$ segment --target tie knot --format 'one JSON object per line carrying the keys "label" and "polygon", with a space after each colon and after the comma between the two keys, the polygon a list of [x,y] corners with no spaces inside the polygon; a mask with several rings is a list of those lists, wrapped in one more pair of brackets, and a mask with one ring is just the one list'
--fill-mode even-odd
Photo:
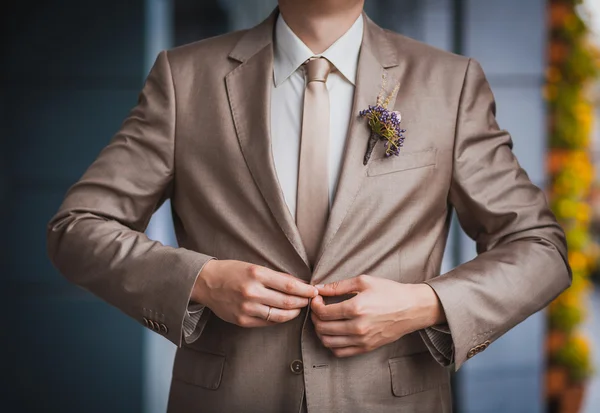
{"label": "tie knot", "polygon": [[331,71],[331,63],[326,58],[320,57],[316,57],[310,59],[304,63],[307,79],[307,83],[314,81],[326,82],[328,75]]}

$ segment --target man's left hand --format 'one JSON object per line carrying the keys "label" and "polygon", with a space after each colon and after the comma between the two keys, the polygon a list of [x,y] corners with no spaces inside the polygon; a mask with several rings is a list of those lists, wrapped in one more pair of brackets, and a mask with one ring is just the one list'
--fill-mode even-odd
{"label": "man's left hand", "polygon": [[[320,294],[311,300],[311,315],[317,335],[325,346],[331,349],[336,357],[346,357],[368,352],[394,341],[411,332],[445,322],[445,315],[436,293],[428,284],[405,284],[386,279],[363,274],[356,277],[324,285],[317,285]],[[322,296],[338,296],[355,293],[354,297],[339,303],[325,305]]]}

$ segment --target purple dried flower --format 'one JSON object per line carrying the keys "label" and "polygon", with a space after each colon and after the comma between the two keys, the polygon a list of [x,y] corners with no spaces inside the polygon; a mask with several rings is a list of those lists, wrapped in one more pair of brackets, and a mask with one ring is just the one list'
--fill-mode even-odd
{"label": "purple dried flower", "polygon": [[401,121],[401,114],[397,111],[390,111],[386,108],[380,105],[369,105],[368,109],[359,112],[359,115],[367,118],[372,131],[372,136],[369,143],[367,151],[365,155],[364,164],[367,163],[374,145],[373,139],[381,139],[385,141],[384,145],[386,149],[385,156],[395,155],[398,156],[404,141],[404,134],[405,130],[400,127]]}

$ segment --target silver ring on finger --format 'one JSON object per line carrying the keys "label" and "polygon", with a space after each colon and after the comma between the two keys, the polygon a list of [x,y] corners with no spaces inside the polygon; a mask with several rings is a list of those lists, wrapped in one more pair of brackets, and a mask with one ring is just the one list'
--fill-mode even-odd
{"label": "silver ring on finger", "polygon": [[269,306],[269,310],[266,318],[266,321],[269,321],[270,319],[272,308],[273,307]]}

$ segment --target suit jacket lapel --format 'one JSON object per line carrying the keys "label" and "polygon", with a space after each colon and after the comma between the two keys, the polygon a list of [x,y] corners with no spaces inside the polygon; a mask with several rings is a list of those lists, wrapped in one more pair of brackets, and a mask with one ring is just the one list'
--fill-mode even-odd
{"label": "suit jacket lapel", "polygon": [[278,11],[277,8],[264,22],[245,33],[229,56],[242,63],[226,76],[226,87],[236,132],[243,155],[252,176],[272,214],[301,259],[308,267],[308,258],[294,220],[287,207],[277,176],[272,155],[270,131],[270,105],[273,76],[273,53],[272,42],[273,30]]}
{"label": "suit jacket lapel", "polygon": [[[245,33],[228,56],[241,63],[227,75],[225,80],[231,110],[239,143],[250,172],[265,201],[282,230],[306,266],[310,268],[306,252],[294,220],[287,207],[277,176],[272,155],[270,132],[270,102],[273,77],[273,31],[278,12],[277,7],[265,21]],[[397,53],[389,40],[385,31],[378,26],[363,12],[365,26],[359,59],[352,114],[336,193],[313,273],[317,272],[327,249],[346,216],[366,174],[368,165],[363,165],[362,161],[370,132],[367,122],[358,116],[359,111],[374,104],[381,89],[383,75],[387,77],[387,94],[398,79],[389,69],[398,65]],[[389,108],[394,107],[395,95],[390,99]]]}
{"label": "suit jacket lapel", "polygon": [[[363,39],[359,56],[357,75],[351,119],[344,152],[338,185],[322,242],[318,253],[313,275],[317,272],[322,265],[324,254],[346,216],[353,202],[366,175],[368,164],[363,166],[363,159],[370,133],[370,129],[366,120],[358,115],[360,110],[366,109],[370,105],[374,105],[382,86],[382,77],[387,76],[385,93],[389,94],[398,79],[388,69],[398,65],[396,51],[388,40],[386,32],[372,21],[363,13],[365,24]],[[388,107],[393,108],[397,95],[393,95],[390,100]]]}

